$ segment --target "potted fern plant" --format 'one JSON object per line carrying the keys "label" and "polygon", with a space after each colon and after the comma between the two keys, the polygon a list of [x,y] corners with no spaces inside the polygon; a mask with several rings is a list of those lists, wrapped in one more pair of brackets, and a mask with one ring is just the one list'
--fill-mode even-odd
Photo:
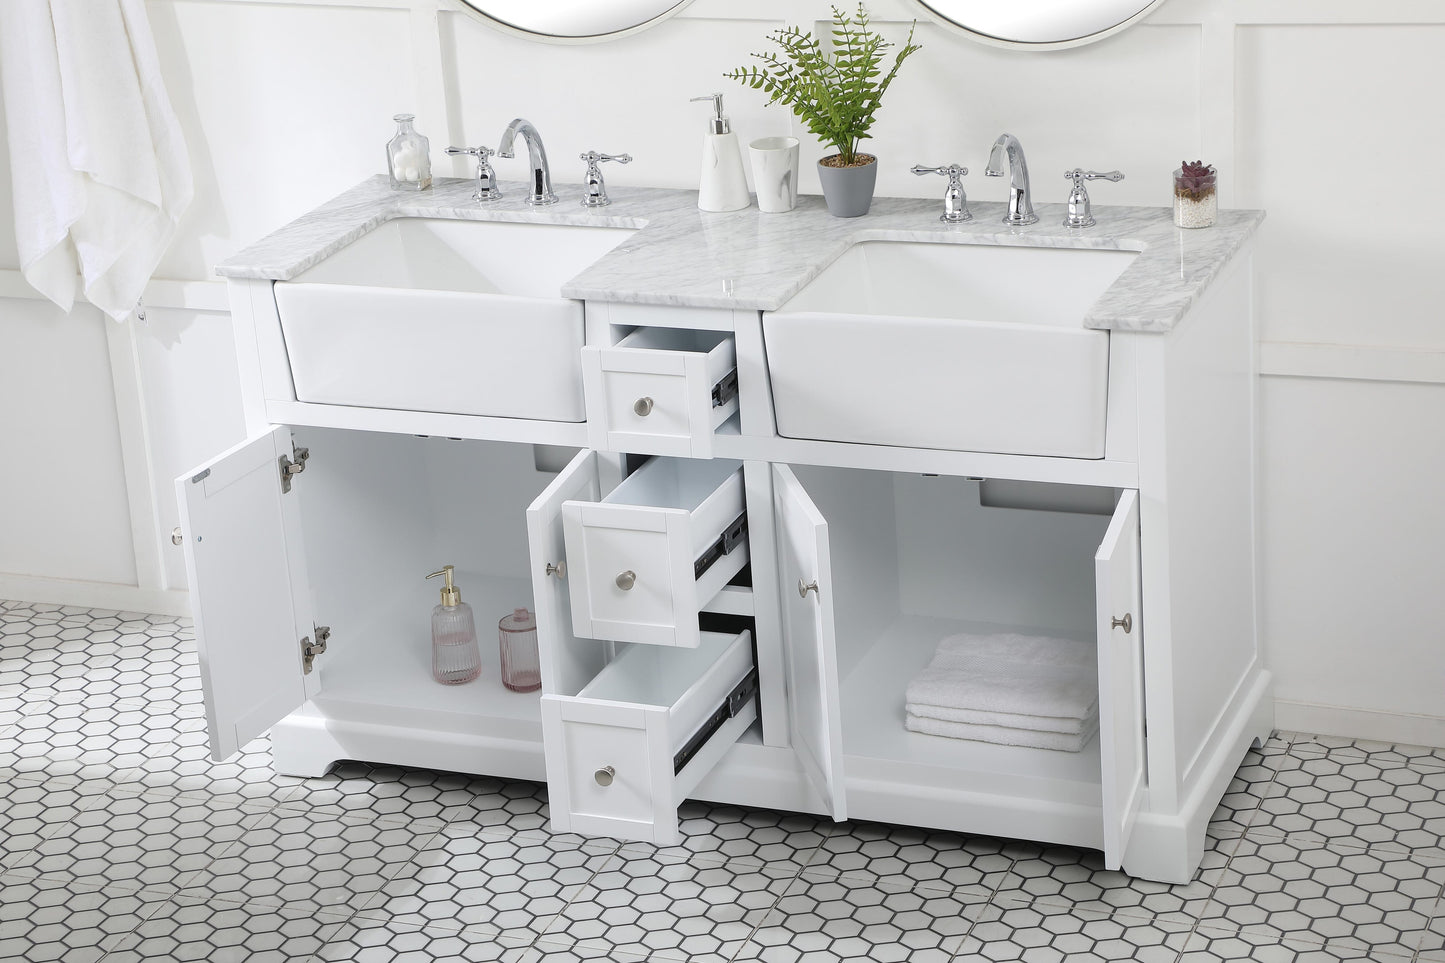
{"label": "potted fern plant", "polygon": [[724,75],[770,95],[769,102],[787,105],[812,133],[836,152],[819,159],[818,168],[828,209],[833,216],[852,217],[866,214],[871,204],[877,174],[877,157],[859,150],[860,142],[868,138],[883,96],[906,58],[922,47],[913,43],[913,26],[885,75],[883,68],[885,52],[895,46],[870,28],[868,14],[860,1],[856,14],[850,15],[833,5],[832,50],[827,53],[812,34],[788,25],[767,35],[780,49],[751,55],[761,63],[734,69]]}

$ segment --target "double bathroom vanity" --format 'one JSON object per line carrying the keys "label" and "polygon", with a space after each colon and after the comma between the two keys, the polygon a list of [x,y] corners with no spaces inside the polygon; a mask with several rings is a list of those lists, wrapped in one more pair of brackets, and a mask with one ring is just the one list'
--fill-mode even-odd
{"label": "double bathroom vanity", "polygon": [[[676,843],[678,806],[686,797],[1097,848],[1131,875],[1170,882],[1190,879],[1201,858],[1206,824],[1251,742],[1269,734],[1273,705],[1257,642],[1254,547],[1254,352],[1250,254],[1260,212],[1225,211],[1211,230],[1177,230],[1167,208],[1099,208],[1094,228],[1064,228],[1062,205],[1041,205],[1039,224],[1005,227],[1002,204],[976,203],[971,223],[940,223],[937,201],[877,198],[868,217],[838,220],[811,197],[789,214],[699,213],[693,192],[613,187],[610,207],[528,206],[519,185],[479,204],[468,181],[439,179],[430,192],[394,193],[382,177],[365,182],[221,264],[230,289],[249,438],[177,480],[213,754],[222,759],[270,729],[277,771],[316,776],[342,758],[547,781],[553,830]],[[1079,753],[926,736],[904,728],[904,692],[945,636],[963,632],[1036,633],[1097,646],[1100,731]],[[447,563],[477,616],[485,665],[479,681],[443,687],[430,674],[431,572]],[[519,694],[502,686],[491,624],[524,605],[537,613],[543,689]]]}

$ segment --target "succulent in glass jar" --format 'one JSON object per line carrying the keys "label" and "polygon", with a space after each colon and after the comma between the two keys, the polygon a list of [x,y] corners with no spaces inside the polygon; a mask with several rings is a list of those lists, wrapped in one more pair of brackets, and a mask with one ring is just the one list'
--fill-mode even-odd
{"label": "succulent in glass jar", "polygon": [[1214,167],[1197,160],[1193,162],[1183,161],[1173,176],[1173,216],[1175,225],[1182,228],[1198,228],[1212,226],[1217,218],[1217,173]]}

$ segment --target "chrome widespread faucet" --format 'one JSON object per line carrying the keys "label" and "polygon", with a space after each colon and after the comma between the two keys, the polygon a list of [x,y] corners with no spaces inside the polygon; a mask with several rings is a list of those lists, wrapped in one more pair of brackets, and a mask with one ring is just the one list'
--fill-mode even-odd
{"label": "chrome widespread faucet", "polygon": [[1002,176],[1004,172],[1000,165],[1006,152],[1010,177],[1009,206],[1008,212],[1003,219],[1004,224],[1019,226],[1036,223],[1039,219],[1032,208],[1028,170],[1022,146],[1016,137],[1008,133],[1002,133],[994,143],[984,175],[994,177]]}
{"label": "chrome widespread faucet", "polygon": [[514,139],[519,133],[526,143],[532,170],[531,175],[530,195],[526,203],[535,206],[543,206],[556,203],[558,199],[552,190],[548,160],[540,135],[534,125],[522,118],[516,118],[506,128],[497,149],[496,156],[506,158],[514,158]]}

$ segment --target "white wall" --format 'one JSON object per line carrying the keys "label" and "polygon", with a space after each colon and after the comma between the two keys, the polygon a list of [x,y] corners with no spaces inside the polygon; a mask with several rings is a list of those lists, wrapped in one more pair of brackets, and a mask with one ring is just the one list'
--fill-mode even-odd
{"label": "white wall", "polygon": [[[1220,166],[1225,204],[1268,209],[1258,255],[1262,382],[1261,545],[1264,637],[1278,680],[1281,725],[1445,745],[1444,508],[1436,493],[1445,470],[1445,326],[1438,321],[1445,192],[1434,189],[1445,133],[1427,99],[1445,83],[1445,7],[1431,0],[1169,0],[1144,24],[1096,46],[1030,55],[981,46],[925,21],[917,29],[924,49],[903,68],[869,144],[882,157],[882,194],[941,195],[939,183],[907,174],[909,165],[960,162],[976,171],[965,183],[974,199],[1001,199],[1002,187],[978,176],[994,136],[1007,128],[1025,143],[1039,201],[1063,201],[1066,167],[1121,168],[1128,179],[1095,188],[1095,203],[1167,204],[1169,173],[1181,159],[1201,157]],[[743,139],[791,130],[792,117],[719,75],[762,47],[766,30],[827,15],[823,0],[697,0],[683,15],[648,32],[602,45],[540,45],[500,33],[463,14],[453,0],[148,0],[148,10],[195,167],[198,197],[149,292],[146,325],[111,326],[86,307],[65,318],[32,297],[18,274],[13,237],[0,233],[0,596],[183,609],[184,576],[167,536],[175,520],[168,479],[234,440],[241,427],[224,294],[209,266],[249,242],[378,170],[394,112],[416,112],[440,173],[465,170],[439,153],[445,144],[492,144],[512,116],[528,116],[544,134],[559,184],[581,179],[580,150],[631,151],[636,163],[607,171],[611,184],[694,186],[704,108],[686,98],[720,89]],[[922,11],[907,0],[872,0],[874,15],[897,38]],[[0,155],[0,219],[10,219],[7,159]],[[517,179],[521,161],[499,161],[501,176]]]}

